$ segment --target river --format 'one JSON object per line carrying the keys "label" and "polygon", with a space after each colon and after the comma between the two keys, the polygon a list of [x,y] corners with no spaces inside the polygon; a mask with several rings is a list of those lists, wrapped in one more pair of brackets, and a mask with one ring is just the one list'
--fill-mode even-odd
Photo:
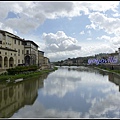
{"label": "river", "polygon": [[0,118],[120,118],[120,76],[110,73],[106,73],[97,69],[80,66],[63,66],[57,68],[59,69],[55,71],[41,76],[33,79],[25,80],[19,82],[13,83],[0,83]]}

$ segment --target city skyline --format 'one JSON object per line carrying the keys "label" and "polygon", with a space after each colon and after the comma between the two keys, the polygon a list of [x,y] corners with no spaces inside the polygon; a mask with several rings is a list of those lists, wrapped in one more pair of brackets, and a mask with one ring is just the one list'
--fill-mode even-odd
{"label": "city skyline", "polygon": [[120,33],[120,12],[119,8],[120,6],[120,2],[118,1],[62,1],[9,1],[11,2],[5,1],[1,1],[0,6],[1,10],[0,11],[1,16],[0,17],[0,29],[7,31],[27,40],[31,40],[38,44],[40,50],[45,52],[45,56],[49,58],[51,62],[62,60],[69,58],[84,57],[93,55],[101,53],[111,53],[117,51],[120,46],[120,41],[119,37]]}

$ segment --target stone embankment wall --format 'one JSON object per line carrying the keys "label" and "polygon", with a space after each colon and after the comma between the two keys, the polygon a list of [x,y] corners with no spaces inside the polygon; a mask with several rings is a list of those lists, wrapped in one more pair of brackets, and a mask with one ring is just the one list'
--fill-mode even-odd
{"label": "stone embankment wall", "polygon": [[120,65],[103,65],[103,67],[113,70],[120,70]]}

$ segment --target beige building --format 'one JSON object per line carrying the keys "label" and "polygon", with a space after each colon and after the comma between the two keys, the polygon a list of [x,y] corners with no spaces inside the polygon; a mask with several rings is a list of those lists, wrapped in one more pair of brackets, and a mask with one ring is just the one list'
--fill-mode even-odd
{"label": "beige building", "polygon": [[38,50],[38,48],[39,46],[34,42],[30,40],[25,40],[13,34],[6,31],[0,30],[0,70],[2,69],[6,69],[15,67],[21,65],[39,65],[44,63],[44,52]]}
{"label": "beige building", "polygon": [[24,53],[25,51],[24,55],[25,59],[24,57],[25,62],[24,60],[25,65],[38,65],[38,45],[33,42],[34,41],[27,40],[23,42],[25,43],[24,46]]}
{"label": "beige building", "polygon": [[116,50],[115,53],[113,53],[109,54],[109,57],[113,57],[116,61],[115,63],[108,63],[111,64],[118,64],[119,62],[119,54]]}
{"label": "beige building", "polygon": [[46,57],[44,57],[44,64],[49,65],[49,59]]}
{"label": "beige building", "polygon": [[51,68],[51,67],[50,63],[49,58],[45,57],[43,59],[43,64],[41,65],[41,69],[46,69]]}
{"label": "beige building", "polygon": [[120,48],[118,48],[118,54],[119,52],[118,57],[118,61],[120,65]]}
{"label": "beige building", "polygon": [[38,50],[38,65],[41,66],[44,64],[44,52],[39,50]]}

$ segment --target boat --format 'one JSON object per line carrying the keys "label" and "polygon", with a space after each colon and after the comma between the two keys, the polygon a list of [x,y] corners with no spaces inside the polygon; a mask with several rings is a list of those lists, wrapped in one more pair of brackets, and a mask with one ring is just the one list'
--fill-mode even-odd
{"label": "boat", "polygon": [[15,83],[18,82],[23,81],[23,78],[18,78],[20,79],[16,79],[15,82]]}

